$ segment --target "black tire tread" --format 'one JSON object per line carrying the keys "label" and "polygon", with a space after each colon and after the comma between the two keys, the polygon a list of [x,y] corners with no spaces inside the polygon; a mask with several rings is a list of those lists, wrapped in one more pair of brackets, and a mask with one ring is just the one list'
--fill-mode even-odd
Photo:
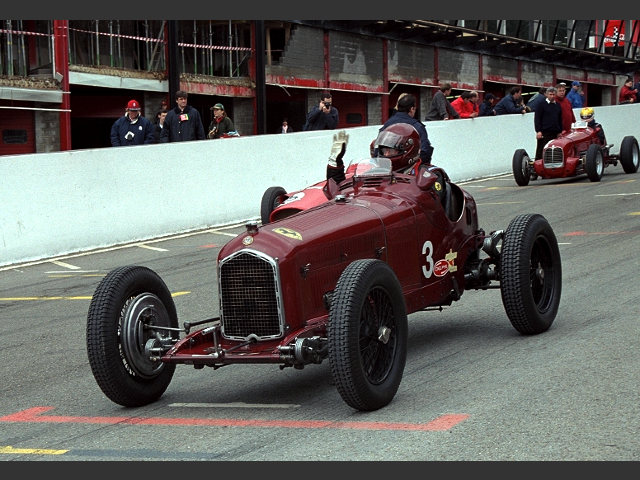
{"label": "black tire tread", "polygon": [[[510,223],[505,233],[501,250],[501,294],[504,307],[508,317],[514,328],[522,334],[529,335],[542,333],[550,327],[556,317],[561,295],[561,261],[556,237],[551,227],[545,217],[539,214],[522,214],[515,217]],[[552,286],[551,298],[541,311],[535,303],[531,292],[529,275],[531,251],[534,241],[544,241],[551,259],[552,265],[550,271]]]}
{"label": "black tire tread", "polygon": [[119,354],[117,332],[118,322],[125,298],[143,291],[140,287],[146,285],[148,290],[157,295],[163,302],[169,314],[172,328],[178,326],[177,316],[174,303],[168,288],[156,273],[146,267],[134,266],[124,266],[112,270],[101,280],[91,300],[87,317],[86,338],[87,354],[93,375],[98,385],[105,395],[115,403],[128,407],[142,406],[151,403],[159,398],[168,387],[176,367],[175,364],[164,364],[161,373],[153,379],[134,378],[125,368]]}
{"label": "black tire tread", "polygon": [[[392,269],[385,263],[379,260],[369,259],[354,261],[345,269],[336,286],[332,299],[329,327],[329,356],[334,382],[341,396],[346,403],[357,410],[370,411],[383,407],[391,401],[398,389],[406,361],[406,348],[408,327],[406,309],[399,282]],[[382,276],[385,280],[387,289],[395,302],[394,310],[397,321],[395,334],[399,342],[395,354],[394,365],[384,385],[372,387],[362,373],[359,353],[357,349],[359,329],[355,322],[343,321],[335,321],[339,319],[353,319],[353,315],[358,315],[361,307],[360,301],[366,297],[372,283],[380,282]]]}
{"label": "black tire tread", "polygon": [[[624,172],[628,174],[634,173],[638,171],[639,165],[638,159],[640,154],[637,139],[633,136],[625,136],[622,141],[620,151],[620,159]],[[634,164],[634,158],[636,159]]]}

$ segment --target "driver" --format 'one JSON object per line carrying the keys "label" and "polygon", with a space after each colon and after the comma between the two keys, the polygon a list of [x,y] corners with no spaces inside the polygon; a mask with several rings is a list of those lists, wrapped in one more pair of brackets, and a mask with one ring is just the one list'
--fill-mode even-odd
{"label": "driver", "polygon": [[591,107],[583,107],[580,112],[580,118],[587,122],[587,126],[595,131],[602,145],[606,145],[606,138],[603,129],[601,125],[595,121],[594,114],[594,109]]}
{"label": "driver", "polygon": [[[405,123],[396,123],[381,131],[375,140],[371,142],[370,151],[371,157],[382,156],[391,159],[393,171],[402,173],[415,174],[415,168],[421,163],[420,146],[420,135],[413,126]],[[345,169],[343,160],[349,136],[342,130],[333,135],[333,142],[327,166],[327,181],[332,177],[338,184],[345,179]]]}
{"label": "driver", "polygon": [[[370,153],[372,157],[382,156],[390,159],[392,164],[392,171],[412,175],[416,175],[420,166],[433,174],[437,177],[434,188],[439,198],[444,202],[449,178],[442,168],[436,166],[422,159],[421,140],[420,134],[413,125],[406,123],[394,123],[381,130],[376,138],[370,143]],[[343,159],[348,141],[348,134],[343,130],[334,134],[332,147],[327,168],[327,180],[333,178],[338,184],[345,179],[345,172]]]}

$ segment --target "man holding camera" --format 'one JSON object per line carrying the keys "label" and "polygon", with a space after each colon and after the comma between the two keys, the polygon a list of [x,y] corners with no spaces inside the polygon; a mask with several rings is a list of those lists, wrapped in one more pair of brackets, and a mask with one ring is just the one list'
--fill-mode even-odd
{"label": "man holding camera", "polygon": [[130,100],[127,105],[126,111],[125,115],[117,119],[112,126],[111,131],[111,142],[112,146],[128,146],[155,143],[154,128],[149,120],[140,115],[141,108],[139,103],[135,100]]}
{"label": "man holding camera", "polygon": [[314,106],[308,114],[306,122],[303,128],[304,131],[321,130],[331,130],[336,128],[338,124],[339,114],[337,108],[332,106],[332,97],[330,92],[322,92],[318,106]]}

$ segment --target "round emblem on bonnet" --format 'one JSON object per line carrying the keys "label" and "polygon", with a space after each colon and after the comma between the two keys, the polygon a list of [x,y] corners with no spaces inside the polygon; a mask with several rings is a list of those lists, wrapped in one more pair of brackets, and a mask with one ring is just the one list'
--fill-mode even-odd
{"label": "round emblem on bonnet", "polygon": [[242,241],[244,245],[249,245],[253,243],[253,237],[251,236],[245,236]]}
{"label": "round emblem on bonnet", "polygon": [[441,184],[439,182],[435,182],[434,186],[437,191],[440,191],[442,188]]}

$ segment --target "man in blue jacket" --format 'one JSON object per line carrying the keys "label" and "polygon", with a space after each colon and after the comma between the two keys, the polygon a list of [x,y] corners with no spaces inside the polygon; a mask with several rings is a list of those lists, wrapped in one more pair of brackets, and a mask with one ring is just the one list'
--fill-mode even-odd
{"label": "man in blue jacket", "polygon": [[188,94],[186,91],[178,90],[175,95],[176,99],[176,107],[168,111],[165,119],[160,138],[161,143],[186,141],[197,140],[202,140],[206,139],[203,125],[199,111],[187,104]]}
{"label": "man in blue jacket", "polygon": [[155,142],[154,135],[154,128],[150,121],[140,114],[141,109],[139,104],[135,99],[128,102],[125,115],[117,119],[112,126],[111,131],[111,142],[112,146],[126,146],[146,144],[151,144]]}
{"label": "man in blue jacket", "polygon": [[434,149],[428,137],[427,131],[424,124],[419,120],[415,118],[417,107],[417,102],[416,97],[412,94],[407,94],[400,97],[397,103],[397,112],[388,119],[379,130],[380,132],[389,126],[398,123],[406,123],[413,126],[420,136],[420,156],[422,163],[427,165],[431,163],[432,154]]}
{"label": "man in blue jacket", "polygon": [[510,89],[509,94],[502,98],[496,105],[494,109],[497,115],[506,114],[517,114],[515,113],[523,114],[527,111],[521,101],[522,92],[520,86],[515,86]]}
{"label": "man in blue jacket", "polygon": [[326,91],[321,94],[319,104],[311,109],[307,115],[306,122],[303,128],[304,131],[325,130],[331,130],[337,128],[339,120],[339,113],[337,108],[332,105],[332,97],[331,93]]}

